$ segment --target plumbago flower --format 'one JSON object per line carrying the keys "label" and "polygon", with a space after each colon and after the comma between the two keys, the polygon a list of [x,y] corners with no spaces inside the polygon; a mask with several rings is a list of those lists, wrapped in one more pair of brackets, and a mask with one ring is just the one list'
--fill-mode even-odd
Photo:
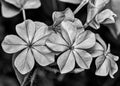
{"label": "plumbago flower", "polygon": [[88,49],[94,46],[96,41],[95,40],[95,34],[88,30],[86,31],[85,32],[83,28],[79,29],[77,27],[74,22],[68,21],[62,21],[60,25],[61,31],[62,32],[52,33],[51,35],[46,42],[46,44],[52,51],[56,52],[60,52],[62,54],[58,57],[57,62],[57,63],[59,67],[61,73],[65,73],[69,72],[73,70],[75,66],[75,62],[77,63],[79,67],[83,69],[87,69],[90,68],[90,65],[92,61],[92,56],[85,50]]}
{"label": "plumbago flower", "polygon": [[96,66],[97,69],[95,74],[101,76],[107,76],[109,74],[111,78],[115,78],[114,77],[113,75],[118,71],[118,67],[115,61],[118,61],[119,57],[112,54],[111,55],[110,48],[110,44],[108,44],[108,49],[105,43],[99,35],[96,35],[96,37],[98,41],[99,42],[96,42],[95,46],[91,49],[92,51],[92,53],[91,53],[93,57],[97,57],[95,62]]}
{"label": "plumbago flower", "polygon": [[48,65],[54,62],[54,56],[52,52],[51,54],[51,52],[45,45],[46,40],[51,33],[52,32],[48,31],[48,26],[45,24],[41,22],[34,22],[31,20],[27,20],[22,23],[18,24],[16,27],[17,35],[18,33],[19,37],[15,35],[10,35],[6,36],[2,43],[2,47],[5,52],[8,53],[15,53],[19,51],[21,51],[16,58],[14,64],[15,66],[21,74],[25,74],[29,72],[33,69],[35,62],[36,61],[39,65],[44,66]]}
{"label": "plumbago flower", "polygon": [[[16,16],[17,14],[19,14],[22,10],[24,10],[24,9],[35,9],[41,6],[41,3],[40,0],[5,0],[5,1],[1,1],[2,3],[1,5],[2,5],[2,14],[4,17],[8,17],[9,18],[10,17]],[[10,7],[7,3],[14,5],[15,7]],[[6,3],[6,2],[8,2]],[[15,8],[16,7],[16,8]]]}
{"label": "plumbago flower", "polygon": [[[103,10],[103,8],[111,1],[109,0],[90,0],[88,6],[88,12],[87,17],[86,24],[90,24],[88,25],[95,29],[99,29],[100,28],[100,24],[108,24],[115,23],[115,19],[117,16],[114,12],[109,9],[107,9]],[[101,11],[102,10],[104,11]]]}
{"label": "plumbago flower", "polygon": [[52,17],[54,24],[52,25],[56,27],[54,28],[59,27],[60,23],[63,21],[69,21],[74,22],[74,25],[79,28],[83,27],[82,23],[79,19],[75,18],[73,13],[71,9],[70,8],[66,8],[65,10],[60,12],[58,11],[53,12]]}

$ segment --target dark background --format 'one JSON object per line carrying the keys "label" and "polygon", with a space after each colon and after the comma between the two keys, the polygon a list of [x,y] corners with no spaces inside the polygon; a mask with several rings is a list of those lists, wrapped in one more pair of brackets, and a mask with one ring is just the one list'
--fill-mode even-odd
{"label": "dark background", "polygon": [[[104,77],[96,76],[95,73],[95,68],[94,61],[91,66],[91,69],[85,71],[78,74],[68,73],[70,74],[62,75],[56,75],[50,72],[45,72],[45,74],[42,70],[40,74],[38,74],[42,77],[36,78],[36,81],[34,85],[35,86],[120,86],[120,70],[118,70],[117,74],[116,72],[114,80],[113,78],[112,80],[109,76]],[[40,21],[45,23],[49,25],[52,25],[53,21],[52,20],[52,15],[53,11],[61,11],[65,10],[66,7],[69,7],[74,11],[77,6],[77,5],[63,3],[55,0],[41,0],[42,6],[38,9],[30,10],[26,10],[26,15],[27,19],[31,19],[34,21]],[[14,71],[12,65],[12,55],[10,55],[4,52],[0,45],[0,86],[19,86],[19,83],[17,79]],[[22,13],[12,18],[3,18],[0,12],[0,43],[1,43],[5,36],[9,34],[16,34],[15,29],[16,24],[21,23],[23,20]],[[110,43],[111,45],[111,52],[116,55],[120,56],[120,39],[118,35],[118,39],[115,39],[109,30],[106,26],[101,25],[101,26],[100,30],[96,31],[93,30],[93,31],[99,33],[102,37],[106,43]],[[87,10],[87,6],[84,6],[75,16],[78,18],[84,23],[86,18]],[[119,69],[120,69],[120,60],[117,62]],[[90,27],[87,28],[92,30]],[[39,85],[38,84],[39,82]]]}

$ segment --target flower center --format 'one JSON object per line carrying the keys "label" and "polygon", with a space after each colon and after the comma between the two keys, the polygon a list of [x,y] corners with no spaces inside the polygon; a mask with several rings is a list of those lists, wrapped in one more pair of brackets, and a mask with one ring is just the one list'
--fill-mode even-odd
{"label": "flower center", "polygon": [[32,48],[32,43],[28,43],[30,44],[26,45],[30,48]]}
{"label": "flower center", "polygon": [[69,49],[72,50],[74,49],[74,46],[70,46]]}

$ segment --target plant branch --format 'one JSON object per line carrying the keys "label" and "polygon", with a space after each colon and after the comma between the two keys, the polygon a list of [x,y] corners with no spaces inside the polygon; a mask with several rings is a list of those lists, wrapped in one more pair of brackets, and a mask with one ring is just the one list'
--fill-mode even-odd
{"label": "plant branch", "polygon": [[26,14],[24,9],[22,9],[22,11],[24,22],[26,19]]}
{"label": "plant branch", "polygon": [[89,0],[82,0],[78,7],[75,9],[74,14],[78,13],[81,8],[88,3]]}

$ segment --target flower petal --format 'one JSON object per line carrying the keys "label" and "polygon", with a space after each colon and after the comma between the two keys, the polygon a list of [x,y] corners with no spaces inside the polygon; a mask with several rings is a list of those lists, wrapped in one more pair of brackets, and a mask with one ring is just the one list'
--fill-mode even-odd
{"label": "flower petal", "polygon": [[43,38],[44,38],[52,33],[48,30],[48,26],[45,24],[41,22],[37,22],[36,24],[35,22],[36,32],[34,36],[33,43],[34,43],[42,39]]}
{"label": "flower petal", "polygon": [[64,74],[62,73],[67,73],[73,70],[75,66],[75,61],[74,56],[72,51],[69,50],[60,55],[57,61],[57,63],[59,67],[61,73]]}
{"label": "flower petal", "polygon": [[97,69],[95,74],[101,76],[107,76],[110,70],[110,63],[109,59],[106,59],[106,57],[102,55],[103,56],[99,56],[96,60],[95,62],[96,66]]}
{"label": "flower petal", "polygon": [[118,71],[118,67],[115,61],[111,59],[110,60],[111,67],[110,68],[109,74],[111,78],[115,78],[114,77],[113,75]]}
{"label": "flower petal", "polygon": [[100,23],[105,24],[115,23],[115,17],[117,17],[117,15],[115,13],[108,9],[106,9],[104,10],[98,14],[97,14],[95,18],[96,22],[98,22],[100,25]]}
{"label": "flower petal", "polygon": [[41,4],[40,0],[28,0],[26,1],[25,2],[23,8],[26,9],[33,9],[37,8],[41,6]]}
{"label": "flower petal", "polygon": [[37,45],[39,46],[33,46],[34,48],[35,49],[40,52],[43,53],[51,53],[51,51],[45,46],[41,46]]}
{"label": "flower petal", "polygon": [[20,13],[20,10],[16,8],[14,8],[3,1],[1,1],[2,5],[1,3],[2,7],[1,5],[2,15],[7,18],[13,17]]}
{"label": "flower petal", "polygon": [[48,54],[44,54],[40,52],[37,50],[33,49],[32,51],[33,51],[34,56],[37,63],[42,66],[46,66],[54,62],[54,54],[50,53]]}
{"label": "flower petal", "polygon": [[84,33],[80,34],[78,39],[76,39],[77,43],[77,45],[74,45],[76,49],[77,48],[86,49],[90,48],[94,46],[96,41],[95,36],[95,34],[93,32],[89,31],[85,31]]}
{"label": "flower petal", "polygon": [[92,56],[87,52],[83,50],[77,49],[75,49],[74,52],[75,58],[77,63],[81,68],[85,69],[89,69],[92,61]]}
{"label": "flower petal", "polygon": [[70,39],[72,45],[73,41],[74,42],[77,31],[77,27],[73,25],[75,24],[74,23],[69,21],[62,21],[61,25],[62,29],[64,29],[67,33]]}
{"label": "flower petal", "polygon": [[46,40],[46,45],[51,49],[54,51],[65,51],[67,48],[67,44],[64,39],[63,39],[59,33],[55,33],[51,34],[51,35],[47,41]]}
{"label": "flower petal", "polygon": [[16,57],[14,64],[17,69],[21,74],[25,74],[29,72],[33,69],[35,62],[34,63],[34,58],[32,54],[31,49],[28,49],[28,48],[24,50]]}
{"label": "flower petal", "polygon": [[19,36],[25,40],[27,42],[31,42],[34,36],[35,32],[35,25],[33,21],[31,20],[25,20],[25,21],[17,25],[16,26],[16,30]]}
{"label": "flower petal", "polygon": [[92,56],[93,57],[97,57],[101,55],[103,55],[104,51],[104,49],[100,44],[96,42],[96,43],[92,48],[88,49],[88,51]]}
{"label": "flower petal", "polygon": [[7,2],[19,8],[21,7],[20,2],[20,0],[4,0]]}
{"label": "flower petal", "polygon": [[10,53],[15,53],[25,48],[26,47],[26,43],[21,39],[17,36],[13,35],[9,35],[5,37],[2,43],[2,47],[5,52]]}

